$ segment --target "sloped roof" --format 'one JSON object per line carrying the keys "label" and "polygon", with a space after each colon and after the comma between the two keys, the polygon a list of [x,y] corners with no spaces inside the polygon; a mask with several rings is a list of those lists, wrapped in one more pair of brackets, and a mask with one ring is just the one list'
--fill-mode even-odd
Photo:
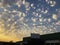
{"label": "sloped roof", "polygon": [[58,40],[59,39],[60,41],[60,32],[55,33],[49,34],[41,35],[41,39],[46,40]]}

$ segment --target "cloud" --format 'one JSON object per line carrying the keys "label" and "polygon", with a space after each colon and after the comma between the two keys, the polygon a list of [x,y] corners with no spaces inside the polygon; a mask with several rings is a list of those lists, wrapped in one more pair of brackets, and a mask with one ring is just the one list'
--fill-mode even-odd
{"label": "cloud", "polygon": [[57,15],[55,14],[53,14],[52,17],[54,20],[57,20]]}
{"label": "cloud", "polygon": [[[1,41],[13,41],[14,43],[15,41],[21,41],[21,40],[23,37],[30,36],[31,33],[46,34],[47,33],[53,32],[53,29],[54,31],[56,30],[55,26],[53,24],[50,25],[50,23],[49,22],[51,22],[51,18],[48,17],[45,17],[45,13],[47,16],[50,11],[49,11],[50,9],[48,8],[49,6],[46,7],[47,9],[44,8],[44,5],[40,5],[40,4],[38,4],[38,7],[39,5],[41,6],[41,8],[40,7],[38,8],[33,3],[30,4],[30,2],[27,2],[25,0],[13,0],[13,1],[12,0],[3,0],[2,3],[0,3],[1,8],[5,11],[2,11],[2,14],[0,15],[1,18],[0,18],[0,39],[1,39]],[[10,8],[16,6],[17,7],[17,9],[20,9],[21,6],[22,5],[24,6],[24,9],[25,9],[24,12],[27,12],[27,13],[24,13],[15,9],[12,9],[10,10]],[[51,0],[46,0],[47,4],[50,5],[51,7],[54,7],[56,5],[56,2],[55,1],[51,1]],[[56,14],[52,14],[52,17],[54,20],[57,20],[57,15]],[[33,16],[31,16],[31,19],[30,19],[30,17],[28,16],[31,13],[31,15],[33,15]],[[60,22],[58,22],[56,23],[58,25],[60,24]],[[33,12],[32,12],[32,9],[34,9]],[[6,6],[2,8],[2,6]],[[8,10],[7,8],[9,8]],[[11,6],[14,5],[14,6]],[[31,21],[31,20],[33,20]],[[24,22],[24,21],[26,21]],[[28,22],[26,23],[26,22]],[[32,24],[30,25],[30,24]],[[55,28],[55,30],[54,29]],[[26,32],[28,32],[26,33]],[[12,1],[12,2],[11,1]],[[30,9],[31,9],[31,10]],[[48,9],[49,9],[49,10]],[[31,12],[32,12],[32,13]],[[44,15],[44,16],[43,15]],[[55,23],[54,24],[55,24]],[[31,26],[32,25],[32,26]],[[31,27],[30,27],[31,26]],[[32,27],[32,28],[31,28]],[[52,28],[51,27],[52,27]],[[7,39],[8,38],[8,39]]]}
{"label": "cloud", "polygon": [[32,21],[35,22],[37,21],[37,18],[31,18]]}
{"label": "cloud", "polygon": [[[13,31],[12,29],[11,32],[10,32],[6,30],[5,29],[4,24],[2,20],[0,20],[0,41],[8,42],[11,41],[16,42],[17,41],[21,41],[22,39],[23,38],[19,38],[14,35],[16,35]],[[9,32],[8,34],[6,33]]]}
{"label": "cloud", "polygon": [[51,22],[51,18],[48,18],[48,22]]}
{"label": "cloud", "polygon": [[56,2],[51,0],[46,0],[47,4],[48,4],[52,7],[54,7],[56,4]]}
{"label": "cloud", "polygon": [[60,25],[60,21],[59,21],[55,23],[57,24],[55,25]]}
{"label": "cloud", "polygon": [[15,1],[17,0],[3,0],[3,2],[2,0],[3,4],[7,4],[11,5],[17,2]]}
{"label": "cloud", "polygon": [[8,36],[4,34],[0,34],[0,41],[7,42],[13,41],[11,42],[21,41],[19,38]]}
{"label": "cloud", "polygon": [[42,18],[38,20],[41,22],[44,20]]}
{"label": "cloud", "polygon": [[35,4],[31,4],[31,7],[35,6],[33,5]]}
{"label": "cloud", "polygon": [[52,7],[56,5],[56,2],[54,1],[50,1],[50,6]]}

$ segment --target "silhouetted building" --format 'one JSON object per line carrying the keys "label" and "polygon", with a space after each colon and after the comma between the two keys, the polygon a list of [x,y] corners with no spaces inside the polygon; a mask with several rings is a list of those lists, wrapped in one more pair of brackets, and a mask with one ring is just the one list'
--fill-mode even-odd
{"label": "silhouetted building", "polygon": [[47,34],[43,35],[35,34],[31,34],[31,36],[29,37],[25,37],[24,36],[23,41],[19,41],[15,43],[11,42],[0,42],[0,45],[60,45],[60,31],[59,33]]}
{"label": "silhouetted building", "polygon": [[31,38],[40,38],[40,34],[36,34],[32,33],[31,36]]}
{"label": "silhouetted building", "polygon": [[27,37],[23,38],[24,44],[25,45],[44,45],[44,41],[40,39],[40,35],[38,34],[31,34],[31,37]]}
{"label": "silhouetted building", "polygon": [[[22,40],[24,40],[28,43],[24,43],[27,45],[60,45],[60,31],[59,33],[55,33],[42,35],[36,34],[31,34],[31,37],[26,37]],[[28,40],[29,40],[29,41],[28,42]]]}
{"label": "silhouetted building", "polygon": [[41,35],[41,39],[43,39],[45,43],[45,45],[60,45],[60,32],[55,33],[49,34]]}

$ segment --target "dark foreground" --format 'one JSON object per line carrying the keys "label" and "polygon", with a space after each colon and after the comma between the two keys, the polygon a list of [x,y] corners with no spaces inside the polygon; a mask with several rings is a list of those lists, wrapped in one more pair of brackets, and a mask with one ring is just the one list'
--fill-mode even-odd
{"label": "dark foreground", "polygon": [[60,45],[60,32],[58,33],[49,34],[43,35],[35,34],[31,34],[31,37],[25,37],[24,36],[23,41],[21,41],[15,42],[15,43],[11,41],[12,42],[0,42],[0,45]]}

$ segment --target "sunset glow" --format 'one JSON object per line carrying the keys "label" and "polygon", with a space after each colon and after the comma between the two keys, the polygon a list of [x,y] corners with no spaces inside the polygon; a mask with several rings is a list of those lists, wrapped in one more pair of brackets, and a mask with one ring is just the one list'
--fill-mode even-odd
{"label": "sunset glow", "polygon": [[11,41],[16,42],[17,41],[21,41],[23,38],[24,37],[30,36],[31,33],[37,33],[43,35],[43,34],[47,34],[51,33],[60,32],[60,7],[59,3],[60,5],[60,0],[56,1],[58,0],[0,0],[0,41],[7,41],[7,42]]}

